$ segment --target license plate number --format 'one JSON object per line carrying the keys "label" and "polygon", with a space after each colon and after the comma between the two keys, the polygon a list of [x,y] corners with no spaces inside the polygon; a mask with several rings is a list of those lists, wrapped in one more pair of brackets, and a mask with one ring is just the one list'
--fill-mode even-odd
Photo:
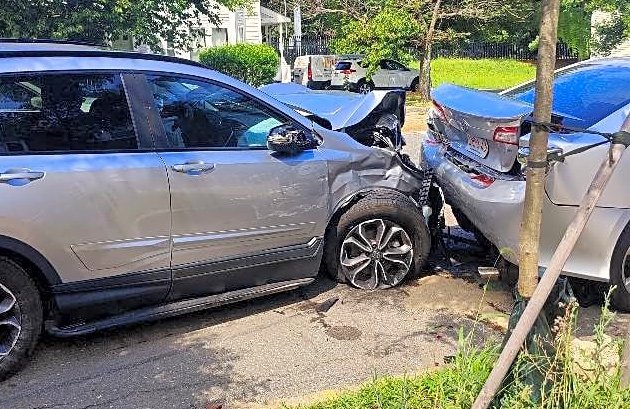
{"label": "license plate number", "polygon": [[489,146],[487,140],[479,138],[472,136],[468,136],[468,141],[466,149],[470,152],[482,158],[488,157],[489,150]]}

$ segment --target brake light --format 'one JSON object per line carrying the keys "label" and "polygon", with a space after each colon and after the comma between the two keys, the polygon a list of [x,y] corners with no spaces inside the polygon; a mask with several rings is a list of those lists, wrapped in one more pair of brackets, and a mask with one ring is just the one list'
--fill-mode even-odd
{"label": "brake light", "polygon": [[348,75],[349,74],[355,73],[357,71],[354,69],[347,69],[345,70],[341,70],[341,73],[344,74]]}
{"label": "brake light", "polygon": [[307,70],[307,76],[309,81],[312,81],[313,77],[312,68],[311,69],[311,65],[309,62]]}
{"label": "brake light", "polygon": [[497,127],[494,133],[493,140],[497,142],[514,145],[518,145],[519,131],[519,127]]}
{"label": "brake light", "polygon": [[487,175],[483,174],[474,174],[476,175],[471,175],[471,179],[474,181],[478,182],[482,187],[487,187],[491,185],[495,180],[495,179]]}
{"label": "brake light", "polygon": [[434,100],[432,100],[432,104],[434,111],[435,111],[442,122],[447,122],[446,115],[444,108]]}

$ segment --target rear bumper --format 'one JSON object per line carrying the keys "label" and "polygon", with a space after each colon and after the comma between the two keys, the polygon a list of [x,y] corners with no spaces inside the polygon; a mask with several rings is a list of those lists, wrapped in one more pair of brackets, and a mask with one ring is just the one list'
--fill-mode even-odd
{"label": "rear bumper", "polygon": [[[471,178],[471,175],[449,160],[446,148],[432,139],[429,131],[421,148],[420,160],[423,170],[432,169],[437,183],[441,188],[447,203],[461,210],[470,220],[500,251],[507,260],[514,264],[518,264],[518,248],[520,227],[525,191],[525,180],[496,180],[486,187]],[[630,220],[630,212],[624,209],[601,208],[597,207],[594,211],[564,267],[564,274],[599,281],[610,281],[610,262],[613,249],[621,231]],[[540,256],[539,263],[543,268],[547,266],[567,227],[575,214],[577,207],[553,205],[545,194],[544,199],[541,229]]]}
{"label": "rear bumper", "polygon": [[504,257],[513,263],[517,263],[517,254],[520,224],[525,188],[525,182],[520,180],[504,180],[496,179],[490,186],[485,186],[471,178],[470,174],[466,172],[446,158],[447,152],[445,146],[434,141],[428,133],[422,146],[420,162],[425,170],[432,169],[438,184],[441,187],[447,203],[461,210],[484,235],[504,253]]}

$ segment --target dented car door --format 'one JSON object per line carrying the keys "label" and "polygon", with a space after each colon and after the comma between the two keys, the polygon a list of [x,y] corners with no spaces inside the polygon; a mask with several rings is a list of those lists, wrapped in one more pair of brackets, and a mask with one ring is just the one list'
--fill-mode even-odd
{"label": "dented car door", "polygon": [[218,83],[171,76],[149,76],[148,80],[164,132],[163,137],[167,147],[159,152],[167,168],[170,186],[172,217],[172,255],[173,285],[171,297],[182,298],[240,289],[309,276],[313,268],[300,268],[299,262],[282,264],[283,260],[309,259],[319,251],[328,213],[327,176],[326,161],[318,159],[318,150],[307,150],[292,156],[278,156],[267,149],[266,138],[272,128],[293,123],[291,119],[251,96]]}

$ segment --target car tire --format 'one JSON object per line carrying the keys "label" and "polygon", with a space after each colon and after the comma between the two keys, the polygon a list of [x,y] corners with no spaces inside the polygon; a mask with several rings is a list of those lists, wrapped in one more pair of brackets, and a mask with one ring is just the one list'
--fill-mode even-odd
{"label": "car tire", "polygon": [[412,92],[417,92],[419,89],[419,78],[416,77],[412,82],[409,90]]}
{"label": "car tire", "polygon": [[[416,205],[406,196],[396,191],[376,190],[360,199],[344,212],[336,223],[328,229],[325,239],[325,250],[324,261],[329,275],[338,282],[345,283],[364,289],[389,288],[397,285],[407,278],[413,278],[418,276],[429,255],[431,243],[430,235],[422,214]],[[361,257],[361,265],[348,266]],[[370,264],[365,266],[362,271],[357,270],[369,260]],[[357,246],[354,241],[361,242]],[[381,232],[379,239],[379,228]]]}
{"label": "car tire", "polygon": [[357,84],[357,85],[356,89],[359,94],[366,94],[370,92],[374,89],[374,85],[373,82],[365,80],[366,79],[361,79]]}
{"label": "car tire", "polygon": [[616,245],[611,258],[610,277],[610,284],[616,286],[616,288],[612,295],[611,303],[616,309],[630,313],[630,224],[628,224],[622,233]]}
{"label": "car tire", "polygon": [[40,295],[36,285],[23,268],[12,260],[5,257],[0,257],[0,324],[0,346],[0,381],[10,376],[22,367],[24,360],[30,356],[36,345],[42,330],[43,316],[43,310]]}

